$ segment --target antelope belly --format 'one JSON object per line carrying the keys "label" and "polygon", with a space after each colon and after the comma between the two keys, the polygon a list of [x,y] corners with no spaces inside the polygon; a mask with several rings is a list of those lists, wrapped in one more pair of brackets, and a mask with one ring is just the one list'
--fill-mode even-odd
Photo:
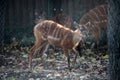
{"label": "antelope belly", "polygon": [[60,38],[56,38],[52,36],[49,36],[47,37],[48,41],[51,45],[60,46],[61,39]]}

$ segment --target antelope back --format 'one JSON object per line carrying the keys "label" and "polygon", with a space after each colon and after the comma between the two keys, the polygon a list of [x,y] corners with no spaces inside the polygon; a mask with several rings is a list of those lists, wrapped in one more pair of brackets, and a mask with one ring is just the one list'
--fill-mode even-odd
{"label": "antelope back", "polygon": [[80,25],[84,25],[84,27],[87,27],[89,31],[95,31],[95,33],[97,29],[98,30],[100,28],[106,28],[107,26],[107,16],[108,14],[107,5],[102,5],[95,7],[95,8],[90,10],[89,12],[84,15],[83,16],[80,20]]}
{"label": "antelope back", "polygon": [[[74,44],[74,42],[72,45],[71,41],[72,40],[73,42],[73,35],[74,37],[73,33],[74,31],[59,24],[53,21],[49,20],[46,20],[38,24],[37,28],[39,31],[41,35],[43,40],[48,41],[51,45],[60,46],[58,47],[63,47],[63,44],[66,48],[67,47],[71,48]],[[71,45],[68,44],[70,44],[71,42]]]}
{"label": "antelope back", "polygon": [[65,26],[66,27],[71,28],[72,23],[72,19],[67,15],[62,13],[58,14],[57,15],[53,17],[53,20],[58,23]]}

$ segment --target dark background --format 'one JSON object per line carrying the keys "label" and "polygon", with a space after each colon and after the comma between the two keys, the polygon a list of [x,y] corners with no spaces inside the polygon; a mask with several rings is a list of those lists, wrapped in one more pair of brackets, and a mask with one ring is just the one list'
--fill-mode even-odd
{"label": "dark background", "polygon": [[40,19],[42,18],[47,19],[51,19],[56,15],[62,13],[68,16],[73,20],[71,21],[77,21],[79,23],[80,18],[87,12],[91,9],[98,5],[105,4],[108,2],[105,0],[2,0],[1,5],[1,11],[5,13],[5,14],[2,15],[3,20],[2,21],[4,27],[1,28],[1,34],[2,34],[1,38],[1,42],[5,44],[7,43],[11,43],[14,40],[16,40],[20,42],[25,45],[28,45],[34,42],[33,32],[33,28],[36,23],[35,22]]}

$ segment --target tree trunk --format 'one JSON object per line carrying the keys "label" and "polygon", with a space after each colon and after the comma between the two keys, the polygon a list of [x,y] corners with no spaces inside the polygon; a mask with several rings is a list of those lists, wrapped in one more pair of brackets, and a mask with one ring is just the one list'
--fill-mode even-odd
{"label": "tree trunk", "polygon": [[8,4],[7,0],[2,0],[0,3],[0,54],[3,53],[4,41],[4,30],[5,24],[6,14],[5,14],[7,7],[7,2]]}
{"label": "tree trunk", "polygon": [[107,31],[108,39],[108,52],[110,57],[109,58],[109,76],[110,80],[120,80],[120,0],[108,0],[109,7],[108,16],[108,33]]}

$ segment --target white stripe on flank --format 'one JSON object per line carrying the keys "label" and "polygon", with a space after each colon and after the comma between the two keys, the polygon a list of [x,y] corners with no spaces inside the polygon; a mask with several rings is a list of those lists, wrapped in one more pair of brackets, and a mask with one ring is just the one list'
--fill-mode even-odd
{"label": "white stripe on flank", "polygon": [[61,35],[60,31],[60,28],[58,28],[55,35],[56,38],[59,38],[59,32]]}
{"label": "white stripe on flank", "polygon": [[48,34],[49,34],[51,30],[51,25],[54,23],[50,22],[48,28]]}
{"label": "white stripe on flank", "polygon": [[100,14],[98,15],[103,15],[101,12],[101,10],[96,8],[96,11],[97,9]]}
{"label": "white stripe on flank", "polygon": [[87,15],[94,21],[96,21],[96,19],[91,16],[89,12]]}
{"label": "white stripe on flank", "polygon": [[94,13],[95,15],[96,16],[98,21],[100,21],[98,14],[94,11],[92,11],[93,15]]}
{"label": "white stripe on flank", "polygon": [[49,35],[47,38],[50,39],[57,41],[61,40],[59,39],[61,38],[56,38],[52,36]]}
{"label": "white stripe on flank", "polygon": [[107,15],[107,13],[105,7],[106,6],[102,6],[103,9],[105,14],[103,15]]}
{"label": "white stripe on flank", "polygon": [[41,36],[43,40],[48,40],[43,36],[45,35],[42,35],[46,33],[39,32],[39,33]]}
{"label": "white stripe on flank", "polygon": [[56,32],[56,30],[59,28],[56,26],[53,32],[52,36],[55,36]]}
{"label": "white stripe on flank", "polygon": [[59,44],[63,45],[64,44],[64,40],[68,37],[68,32],[67,35],[66,33],[62,39],[61,43]]}

